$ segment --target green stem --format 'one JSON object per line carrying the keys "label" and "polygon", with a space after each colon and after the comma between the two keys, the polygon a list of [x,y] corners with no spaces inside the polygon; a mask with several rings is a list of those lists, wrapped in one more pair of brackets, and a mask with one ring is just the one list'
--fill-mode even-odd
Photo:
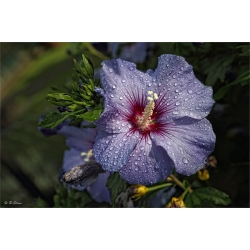
{"label": "green stem", "polygon": [[182,193],[181,197],[183,201],[186,195],[189,191],[189,188],[188,188]]}
{"label": "green stem", "polygon": [[194,191],[190,188],[191,187],[185,188],[182,182],[177,178],[173,175],[171,174],[170,176],[173,181],[174,182],[180,187],[185,190],[188,190],[190,193]]}
{"label": "green stem", "polygon": [[91,53],[99,58],[103,60],[108,60],[109,58],[97,50],[89,43],[85,43],[86,46]]}
{"label": "green stem", "polygon": [[174,185],[171,183],[164,183],[156,186],[150,187],[146,187],[148,188],[148,192],[154,191],[160,189],[170,186]]}

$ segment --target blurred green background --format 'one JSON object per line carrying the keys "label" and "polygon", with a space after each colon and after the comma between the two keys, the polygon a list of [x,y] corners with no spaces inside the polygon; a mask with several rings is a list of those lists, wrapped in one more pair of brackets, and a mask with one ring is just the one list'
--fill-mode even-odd
{"label": "blurred green background", "polygon": [[[72,58],[77,58],[83,53],[89,56],[96,68],[100,68],[100,63],[105,59],[112,58],[112,47],[116,44],[98,43],[1,43],[1,207],[33,207],[38,197],[46,201],[49,206],[53,206],[53,196],[55,192],[55,188],[58,184],[58,176],[62,163],[63,153],[66,148],[64,138],[60,136],[44,137],[37,129],[38,120],[41,115],[56,111],[56,107],[45,100],[46,94],[52,91],[51,87],[66,91],[65,84],[72,76],[74,66]],[[146,56],[143,62],[139,62],[138,69],[145,70],[149,68],[155,69],[157,65],[157,57],[163,54],[175,54],[183,56],[194,67],[194,71],[198,79],[205,84],[212,86],[217,97],[217,101],[208,117],[212,124],[217,137],[216,147],[213,154],[217,158],[218,164],[216,168],[210,170],[210,179],[203,184],[212,186],[229,194],[232,201],[230,207],[249,207],[249,43],[150,43],[146,49]],[[23,204],[13,206],[4,204],[4,201],[17,201]],[[124,46],[132,46],[132,43],[122,43],[117,51],[118,55]],[[131,51],[136,54],[136,49]]]}

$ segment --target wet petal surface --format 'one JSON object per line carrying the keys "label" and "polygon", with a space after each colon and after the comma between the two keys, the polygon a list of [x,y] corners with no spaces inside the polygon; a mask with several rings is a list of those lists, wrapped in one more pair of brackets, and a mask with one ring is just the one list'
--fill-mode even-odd
{"label": "wet petal surface", "polygon": [[160,134],[155,133],[151,137],[155,144],[163,147],[166,151],[175,164],[176,170],[179,173],[185,175],[191,175],[195,173],[200,169],[204,167],[205,161],[208,155],[214,150],[215,142],[216,138],[211,125],[209,121],[204,119],[195,123],[186,125],[174,124],[169,124],[166,133]]}
{"label": "wet petal surface", "polygon": [[162,146],[158,146],[153,143],[149,137],[147,140],[142,140],[137,146],[131,154],[126,165],[119,172],[122,178],[126,180],[129,184],[137,184],[139,183],[143,185],[150,185],[158,182],[168,177],[172,172],[174,168],[174,164],[167,154],[165,150]]}
{"label": "wet petal surface", "polygon": [[204,86],[195,76],[192,69],[192,66],[187,63],[183,57],[172,55],[161,55],[158,61],[158,65],[155,71],[152,75],[153,82],[156,83],[151,86],[152,90],[156,92],[161,99],[162,104],[168,107],[168,114],[172,119],[176,119],[187,116],[196,119],[202,119],[208,115],[214,103],[212,95],[212,87]]}
{"label": "wet petal surface", "polygon": [[126,163],[131,153],[137,145],[139,138],[139,133],[137,132],[133,133],[129,133],[111,134],[101,130],[99,130],[96,139],[93,150],[93,153],[96,161],[101,164],[104,170],[112,172],[120,170]]}

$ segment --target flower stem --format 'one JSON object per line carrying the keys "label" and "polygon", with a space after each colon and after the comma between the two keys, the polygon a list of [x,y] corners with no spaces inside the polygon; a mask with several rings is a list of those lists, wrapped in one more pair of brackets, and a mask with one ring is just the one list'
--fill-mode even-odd
{"label": "flower stem", "polygon": [[86,42],[85,44],[89,51],[94,55],[103,60],[108,60],[109,58],[94,48],[90,43]]}
{"label": "flower stem", "polygon": [[186,195],[189,191],[189,188],[187,188],[182,194],[180,197],[183,201]]}
{"label": "flower stem", "polygon": [[185,190],[186,190],[191,193],[192,192],[194,191],[190,188],[192,187],[189,187],[185,188],[182,182],[177,178],[173,175],[171,173],[170,177],[173,181],[175,183],[180,187]]}
{"label": "flower stem", "polygon": [[170,186],[174,185],[171,183],[165,183],[151,187],[146,187],[148,188],[148,192],[154,191],[160,189]]}

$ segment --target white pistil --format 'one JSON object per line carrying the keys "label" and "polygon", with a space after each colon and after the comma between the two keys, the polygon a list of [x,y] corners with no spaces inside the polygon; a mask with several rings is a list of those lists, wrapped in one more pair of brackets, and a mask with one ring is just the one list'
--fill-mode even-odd
{"label": "white pistil", "polygon": [[148,91],[148,95],[147,100],[149,101],[146,106],[143,112],[141,117],[137,117],[139,129],[143,130],[149,126],[152,122],[151,117],[153,113],[155,106],[154,100],[156,100],[158,99],[158,95],[152,91]]}

